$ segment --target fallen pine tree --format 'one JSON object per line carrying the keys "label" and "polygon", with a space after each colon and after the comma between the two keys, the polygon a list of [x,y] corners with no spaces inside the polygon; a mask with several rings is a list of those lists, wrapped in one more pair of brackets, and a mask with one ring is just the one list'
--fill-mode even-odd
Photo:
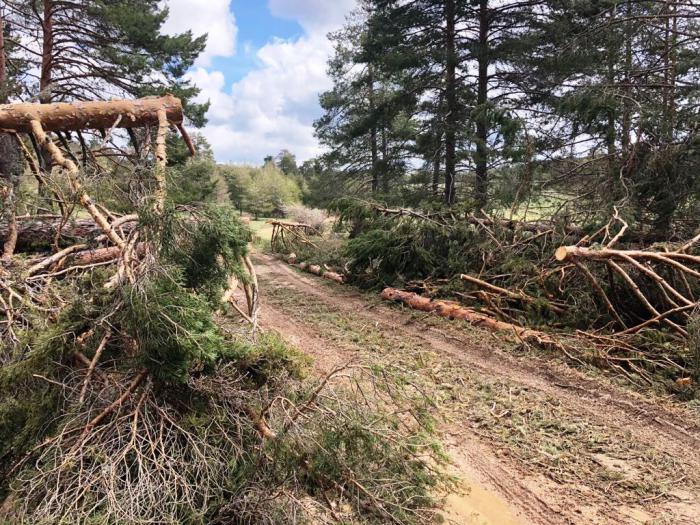
{"label": "fallen pine tree", "polygon": [[466,310],[458,315],[470,317],[478,324],[505,331],[531,330],[536,334],[558,333],[573,343],[568,353],[575,358],[577,344],[599,366],[642,377],[647,384],[660,380],[674,388],[675,381],[700,376],[700,364],[688,326],[698,317],[700,290],[700,266],[697,251],[700,234],[691,235],[684,241],[640,245],[617,209],[607,222],[592,224],[583,230],[566,227],[566,221],[538,221],[534,226],[499,220],[473,220],[474,216],[453,211],[437,212],[391,208],[348,198],[334,207],[340,219],[332,238],[315,240],[318,249],[298,244],[293,245],[312,273],[327,266],[341,267],[346,282],[381,291],[388,287],[420,294],[432,307],[443,302],[437,313],[457,304]]}
{"label": "fallen pine tree", "polygon": [[[129,101],[97,105],[1,107],[0,121],[20,133],[31,132],[55,166],[39,175],[49,187],[69,187],[58,218],[24,217],[14,223],[51,224],[41,233],[54,238],[38,252],[12,253],[0,269],[0,521],[11,523],[282,523],[291,515],[311,519],[376,520],[413,525],[432,520],[437,493],[450,482],[437,467],[441,460],[428,432],[427,412],[406,395],[407,407],[398,408],[397,385],[358,367],[344,366],[318,381],[308,376],[308,357],[288,346],[278,334],[255,330],[259,304],[256,274],[247,252],[251,234],[230,209],[213,205],[177,207],[169,198],[166,139],[170,126],[182,122],[172,97],[166,103]],[[92,125],[120,126],[153,124],[152,132],[144,133],[146,157],[133,166],[128,155],[120,157],[121,175],[129,184],[129,214],[121,216],[95,201],[93,182],[61,141],[55,143],[49,131]],[[241,318],[225,319],[225,305],[237,294],[244,295],[248,307]],[[361,384],[372,382],[377,396],[368,399]],[[101,120],[93,115],[94,107],[107,112]],[[61,235],[74,224],[74,238]],[[397,414],[416,413],[412,422]]]}
{"label": "fallen pine tree", "polygon": [[[45,217],[28,215],[23,217],[17,217],[17,226],[16,230],[17,238],[15,247],[17,251],[31,252],[49,248],[53,245],[62,246],[79,243],[99,242],[104,234],[102,229],[91,219],[76,219],[66,220],[60,216],[53,215]],[[130,233],[138,219],[137,215],[132,214],[108,219],[112,228],[119,228],[122,236],[126,236]],[[9,225],[0,223],[0,245],[4,245],[8,238],[10,231]]]}
{"label": "fallen pine tree", "polygon": [[444,318],[466,321],[473,325],[490,331],[501,332],[514,336],[520,341],[552,350],[566,351],[566,347],[552,335],[501,321],[470,308],[463,307],[458,303],[450,301],[438,300],[434,301],[430,299],[411,292],[403,291],[392,288],[385,288],[381,293],[381,298],[385,300],[403,303],[413,309],[431,313]]}
{"label": "fallen pine tree", "polygon": [[[498,333],[515,342],[560,353],[573,363],[583,365],[587,364],[615,371],[627,377],[631,382],[640,386],[639,379],[648,386],[653,386],[658,379],[659,374],[667,376],[675,388],[685,391],[686,387],[693,384],[693,379],[688,376],[687,367],[654,350],[648,351],[643,348],[644,341],[635,339],[635,333],[624,333],[609,335],[587,331],[564,332],[554,333],[530,328],[500,320],[493,315],[464,306],[458,302],[440,299],[436,300],[408,291],[391,288],[385,288],[380,295],[382,299],[403,304],[413,309],[435,315],[446,319],[463,321],[479,328]],[[287,263],[303,271],[319,276],[329,278],[327,273],[318,265],[312,265],[305,262],[297,263],[295,254],[291,254],[284,258]],[[345,280],[337,280],[334,273],[330,279],[342,284]],[[688,363],[697,358],[690,356]]]}

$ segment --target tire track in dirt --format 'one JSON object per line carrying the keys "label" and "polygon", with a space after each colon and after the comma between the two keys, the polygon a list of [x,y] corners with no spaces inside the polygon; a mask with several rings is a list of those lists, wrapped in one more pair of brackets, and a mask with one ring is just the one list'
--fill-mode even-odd
{"label": "tire track in dirt", "polygon": [[[475,328],[462,334],[423,323],[410,312],[384,305],[376,304],[349,287],[332,286],[314,277],[308,276],[269,256],[258,255],[256,261],[260,276],[267,285],[288,288],[349,317],[372,323],[385,333],[401,338],[422,342],[437,354],[467,369],[542,393],[560,401],[569,412],[582,415],[596,424],[625,434],[628,438],[653,450],[665,451],[680,458],[688,469],[700,469],[700,457],[697,452],[700,439],[697,422],[690,413],[669,403],[661,405],[656,401],[615,386],[603,379],[593,378],[554,360],[535,357],[516,357],[499,349],[502,343],[491,345],[483,342],[492,336]],[[457,464],[470,471],[476,481],[494,488],[524,513],[528,523],[543,524],[644,523],[645,513],[616,508],[588,508],[579,501],[580,495],[568,493],[565,487],[541,476],[533,476],[527,466],[504,460],[496,447],[489,447],[488,438],[472,435],[468,428],[453,427],[455,436],[447,436],[446,442]],[[358,355],[331,340],[312,326],[289,317],[289,313],[264,301],[265,291],[263,286],[263,321],[317,358],[317,366],[323,372]],[[673,523],[700,523],[693,515],[696,509],[683,507]],[[471,337],[469,332],[479,334],[479,338]]]}

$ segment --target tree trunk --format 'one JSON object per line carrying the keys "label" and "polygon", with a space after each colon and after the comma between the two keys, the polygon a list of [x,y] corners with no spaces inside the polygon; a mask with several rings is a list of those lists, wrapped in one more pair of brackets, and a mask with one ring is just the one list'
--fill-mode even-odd
{"label": "tree trunk", "polygon": [[446,99],[445,134],[445,182],[444,197],[445,203],[449,206],[453,205],[455,200],[456,154],[457,104],[456,68],[458,60],[456,50],[456,13],[455,0],[446,0],[445,7],[446,29],[445,37],[446,53],[445,95]]}
{"label": "tree trunk", "polygon": [[42,104],[49,103],[52,101],[51,90],[53,59],[53,46],[54,42],[53,33],[53,0],[44,0],[43,4],[42,41],[42,57],[39,89],[40,87],[39,99]]}
{"label": "tree trunk", "polygon": [[8,99],[7,86],[7,72],[6,57],[4,37],[4,20],[2,11],[0,11],[0,103],[6,103]]}
{"label": "tree trunk", "polygon": [[438,141],[435,153],[434,152],[433,163],[432,192],[434,196],[438,196],[439,191],[440,173],[441,165],[442,149],[442,145],[440,140],[438,137]]}
{"label": "tree trunk", "polygon": [[475,199],[478,207],[483,208],[488,202],[488,115],[487,107],[488,99],[488,69],[489,61],[488,44],[490,18],[488,7],[488,0],[480,0],[479,9],[479,38],[477,58],[478,68],[477,103],[478,108],[475,168],[476,173],[475,190]]}
{"label": "tree trunk", "polygon": [[[17,241],[16,203],[20,177],[22,172],[23,162],[21,152],[14,136],[8,133],[0,133],[0,202],[2,206],[0,210],[0,218],[5,217],[7,222],[7,232],[2,247],[2,259],[10,259],[14,253]],[[6,58],[4,38],[4,21],[0,11],[0,103],[6,103],[8,95],[8,88]]]}
{"label": "tree trunk", "polygon": [[[17,222],[17,230],[19,239],[16,247],[18,251],[25,251],[40,250],[49,247],[58,239],[59,246],[64,246],[76,243],[85,243],[94,241],[103,234],[102,230],[96,225],[92,219],[77,219],[64,224],[62,219],[58,217],[52,217],[44,219],[40,217],[29,220],[20,218]],[[127,235],[132,231],[137,219],[136,214],[117,219],[111,223],[114,228],[118,227]],[[6,243],[11,234],[11,226],[6,222],[0,222],[0,243]]]}
{"label": "tree trunk", "polygon": [[[376,124],[373,123],[370,132],[371,165],[372,177],[372,193],[376,193],[379,189],[379,168],[378,145],[378,136]],[[376,109],[374,86],[374,80],[372,70],[370,65],[369,72],[369,76],[368,80],[369,86],[369,98],[370,112],[373,116]]]}
{"label": "tree trunk", "polygon": [[666,0],[666,6],[665,10],[664,61],[664,139],[668,142],[672,142],[675,128],[676,113],[675,102],[675,85],[677,54],[677,21],[675,0]]}
{"label": "tree trunk", "polygon": [[122,128],[139,127],[149,125],[158,126],[158,110],[165,109],[168,123],[177,125],[183,122],[182,104],[179,99],[171,95],[161,97],[149,97],[136,100],[121,100],[89,102],[42,104],[22,104],[0,105],[0,129],[11,130],[28,133],[32,131],[31,121],[38,120],[41,124],[44,131],[76,131],[88,128],[109,128],[115,125]]}
{"label": "tree trunk", "polygon": [[498,320],[483,313],[462,306],[457,303],[449,301],[433,301],[429,298],[413,293],[390,288],[385,288],[380,295],[381,299],[403,303],[414,309],[426,312],[430,312],[441,317],[466,321],[476,326],[495,332],[504,332],[522,341],[554,350],[565,350],[564,345],[551,335],[541,332]]}
{"label": "tree trunk", "polygon": [[[618,167],[619,165],[616,144],[617,135],[616,126],[617,112],[612,106],[607,111],[607,122],[605,130],[605,140],[608,158],[607,194],[609,201],[613,202],[619,199],[620,195],[620,188],[618,182]],[[609,44],[607,50],[607,67],[606,80],[609,85],[615,85],[616,80],[615,67],[617,62],[616,57],[618,50]],[[611,23],[613,23],[615,13],[611,11],[610,16]]]}
{"label": "tree trunk", "polygon": [[623,102],[622,135],[621,139],[622,143],[623,154],[628,155],[631,143],[631,136],[632,90],[631,86],[632,80],[632,50],[633,28],[631,0],[627,0],[626,7],[626,14],[627,20],[625,26],[625,98]]}
{"label": "tree trunk", "polygon": [[388,140],[386,128],[385,126],[382,126],[381,131],[381,140],[382,144],[381,148],[382,156],[381,160],[382,182],[382,189],[384,194],[388,194],[390,189],[390,173],[388,167]]}

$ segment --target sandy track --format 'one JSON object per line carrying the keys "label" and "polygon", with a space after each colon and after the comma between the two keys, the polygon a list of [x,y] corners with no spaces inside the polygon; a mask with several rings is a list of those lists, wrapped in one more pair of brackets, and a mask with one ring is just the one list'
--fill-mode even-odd
{"label": "sandy track", "polygon": [[[428,349],[451,367],[469,374],[497,380],[509,388],[524,389],[537,403],[555,400],[557,417],[564,423],[582,421],[614,440],[632,444],[636,447],[624,456],[611,457],[604,452],[591,455],[595,462],[623,480],[611,479],[611,484],[644,481],[647,458],[673,458],[674,464],[669,469],[669,480],[678,471],[676,478],[653,494],[640,496],[638,501],[622,501],[581,476],[577,481],[564,483],[537,467],[537,456],[527,460],[498,440],[498,428],[473,423],[469,413],[452,415],[442,427],[443,440],[454,459],[457,470],[471,483],[498,493],[521,524],[700,523],[700,502],[696,473],[700,471],[700,430],[697,417],[682,407],[646,397],[616,386],[603,378],[591,377],[554,360],[533,356],[519,357],[502,349],[504,344],[492,342],[492,336],[475,329],[457,331],[447,326],[421,322],[410,312],[368,301],[366,297],[349,287],[330,286],[318,278],[304,274],[271,257],[260,255],[255,259],[263,286],[263,324],[278,330],[284,337],[316,358],[316,368],[322,373],[354,357],[362,360],[362,352],[330,336],[294,308],[273,299],[272,292],[276,290],[306,298],[309,304],[353,321],[366,323],[388,338],[412,341]],[[492,519],[473,522],[500,523]]]}

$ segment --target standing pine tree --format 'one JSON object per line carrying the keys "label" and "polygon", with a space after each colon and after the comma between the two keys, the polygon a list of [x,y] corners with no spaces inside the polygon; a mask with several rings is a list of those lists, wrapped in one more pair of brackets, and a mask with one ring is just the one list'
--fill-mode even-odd
{"label": "standing pine tree", "polygon": [[697,178],[693,175],[699,163],[697,99],[700,89],[697,57],[700,49],[699,8],[691,3],[682,3],[675,0],[641,2],[605,0],[598,2],[549,2],[548,18],[541,27],[540,44],[532,62],[526,67],[539,73],[531,78],[540,84],[548,110],[558,122],[563,123],[556,134],[556,146],[561,154],[580,158],[570,175],[585,179],[607,216],[613,206],[628,208],[630,216],[662,237],[668,236],[672,219],[680,213],[693,213],[693,194],[697,195]]}
{"label": "standing pine tree", "polygon": [[382,64],[387,28],[381,25],[382,13],[367,1],[355,13],[344,29],[333,35],[337,50],[329,65],[329,72],[334,83],[333,90],[323,93],[320,100],[325,113],[315,124],[317,137],[332,150],[326,157],[326,163],[338,167],[348,187],[358,190],[371,190],[375,195],[380,193],[386,196],[394,190],[393,182],[402,178],[406,171],[407,144],[411,138],[411,108],[415,106],[415,97],[401,88],[400,83],[388,73]]}

